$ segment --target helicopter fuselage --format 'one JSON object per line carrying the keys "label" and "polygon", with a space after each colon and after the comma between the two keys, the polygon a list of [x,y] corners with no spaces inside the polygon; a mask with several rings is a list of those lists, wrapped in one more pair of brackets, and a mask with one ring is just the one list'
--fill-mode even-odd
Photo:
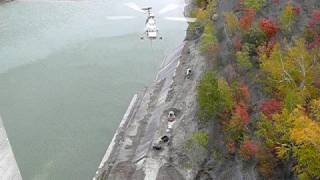
{"label": "helicopter fuselage", "polygon": [[153,17],[148,17],[147,21],[146,22],[146,28],[145,33],[146,31],[146,36],[150,39],[155,40],[153,39],[157,39],[158,34],[158,30],[156,24],[155,18]]}
{"label": "helicopter fuselage", "polygon": [[[145,29],[145,33],[144,31],[143,35],[147,36],[145,37],[151,40],[156,40],[157,38],[162,39],[161,35],[159,38],[159,31],[156,24],[156,20],[155,17],[151,11],[153,9],[150,7],[147,8],[143,8],[142,10],[146,11],[148,15],[147,20],[146,18]],[[142,39],[144,39],[142,35],[141,38]]]}

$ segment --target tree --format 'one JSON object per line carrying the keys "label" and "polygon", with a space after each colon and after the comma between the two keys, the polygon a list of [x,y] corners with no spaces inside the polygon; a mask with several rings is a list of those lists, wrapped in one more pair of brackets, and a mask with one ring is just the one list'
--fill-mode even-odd
{"label": "tree", "polygon": [[292,27],[298,19],[299,16],[301,12],[301,10],[300,8],[295,6],[291,3],[288,3],[285,8],[283,14],[282,14],[280,19],[282,26],[284,30],[291,31]]}
{"label": "tree", "polygon": [[198,133],[194,133],[192,137],[192,140],[197,143],[197,144],[202,146],[203,148],[207,149],[208,147],[209,140],[209,136],[208,133],[204,132],[196,132]]}
{"label": "tree", "polygon": [[265,178],[269,179],[273,176],[275,167],[276,167],[277,163],[277,161],[273,155],[268,149],[263,147],[259,147],[256,156],[258,160],[258,170],[261,175]]}
{"label": "tree", "polygon": [[269,56],[266,54],[260,54],[261,66],[262,70],[267,73],[269,85],[274,88],[279,92],[282,97],[286,95],[288,91],[294,89],[294,90],[302,92],[302,95],[307,96],[313,96],[317,94],[318,90],[314,88],[313,83],[315,75],[315,69],[317,64],[313,59],[317,56],[309,52],[309,50],[306,48],[304,39],[300,39],[294,42],[294,46],[289,48],[288,44],[285,49],[281,49],[280,44],[276,44],[273,50]]}
{"label": "tree", "polygon": [[249,160],[250,160],[255,157],[257,152],[258,152],[258,148],[257,145],[251,140],[247,139],[241,144],[240,149],[240,153],[241,157],[248,161]]}
{"label": "tree", "polygon": [[246,126],[244,122],[239,116],[233,115],[230,121],[225,122],[224,126],[224,130],[226,134],[227,140],[229,142],[233,142],[238,143],[242,141],[246,132]]}
{"label": "tree", "polygon": [[320,99],[316,100],[315,98],[314,101],[313,99],[310,105],[310,112],[311,116],[315,121],[320,122]]}
{"label": "tree", "polygon": [[309,179],[316,178],[316,179],[320,178],[320,155],[319,157],[320,151],[320,124],[311,120],[309,117],[304,114],[302,109],[296,109],[293,113],[295,116],[294,127],[291,132],[290,137],[294,144],[293,153],[293,157],[297,160],[297,164],[294,169],[296,173],[302,177],[306,177]]}
{"label": "tree", "polygon": [[276,24],[271,21],[272,20],[266,19],[262,19],[260,22],[260,27],[262,31],[266,34],[269,39],[275,36],[279,30],[279,29]]}
{"label": "tree", "polygon": [[216,75],[212,72],[208,72],[201,81],[198,87],[198,99],[200,110],[200,118],[203,120],[207,120],[226,110],[231,108],[232,104],[229,103],[232,103],[231,98],[225,83],[219,82],[219,81],[216,77]]}
{"label": "tree", "polygon": [[230,34],[232,35],[238,30],[239,26],[239,22],[238,18],[234,13],[230,12],[225,12],[227,13],[224,13],[225,20],[227,28],[228,28]]}
{"label": "tree", "polygon": [[265,5],[266,1],[267,0],[241,0],[241,4],[245,7],[244,8],[248,9],[247,8],[253,9],[257,11],[260,11],[263,6]]}
{"label": "tree", "polygon": [[241,98],[240,96],[241,103],[242,102],[245,104],[249,104],[251,99],[251,96],[249,88],[246,84],[241,84],[239,88]]}
{"label": "tree", "polygon": [[234,113],[234,115],[240,118],[243,122],[244,126],[246,126],[250,123],[250,119],[247,108],[244,104],[240,104],[236,105]]}
{"label": "tree", "polygon": [[262,113],[270,120],[272,120],[272,117],[273,115],[281,112],[282,108],[281,102],[275,99],[271,99],[273,100],[269,100],[262,103],[261,108]]}
{"label": "tree", "polygon": [[239,21],[240,28],[244,31],[246,32],[250,30],[252,26],[256,16],[256,10],[252,9],[245,9],[244,12],[244,16],[241,17]]}
{"label": "tree", "polygon": [[247,70],[251,69],[253,66],[250,60],[249,48],[248,46],[244,46],[241,51],[239,51],[236,53],[236,57],[237,61],[242,69]]}
{"label": "tree", "polygon": [[208,23],[205,27],[204,32],[201,37],[201,41],[200,48],[201,52],[206,53],[208,54],[206,55],[212,56],[214,55],[218,48],[217,37],[216,39],[216,34],[213,23]]}

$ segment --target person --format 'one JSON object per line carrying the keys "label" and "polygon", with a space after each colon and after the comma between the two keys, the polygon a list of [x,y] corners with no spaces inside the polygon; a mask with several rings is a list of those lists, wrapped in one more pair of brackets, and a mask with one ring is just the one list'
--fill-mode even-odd
{"label": "person", "polygon": [[188,68],[186,71],[186,78],[189,79],[190,79],[191,75],[192,75],[192,71],[191,68]]}

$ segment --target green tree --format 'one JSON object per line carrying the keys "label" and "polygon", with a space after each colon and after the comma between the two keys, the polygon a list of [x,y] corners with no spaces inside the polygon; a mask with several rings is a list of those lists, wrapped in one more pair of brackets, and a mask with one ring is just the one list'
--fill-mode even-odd
{"label": "green tree", "polygon": [[233,104],[232,98],[231,95],[231,90],[227,84],[224,80],[218,80],[216,77],[215,73],[211,72],[208,72],[201,81],[198,87],[198,100],[200,109],[200,113],[199,114],[201,119],[203,120],[207,120],[226,110],[230,110],[232,108]]}
{"label": "green tree", "polygon": [[267,0],[243,0],[243,6],[246,8],[251,9],[255,9],[256,11],[260,11],[263,6],[265,5],[266,1]]}
{"label": "green tree", "polygon": [[224,14],[226,25],[230,34],[233,35],[239,28],[239,22],[238,18],[234,13],[230,12],[228,12],[224,13]]}

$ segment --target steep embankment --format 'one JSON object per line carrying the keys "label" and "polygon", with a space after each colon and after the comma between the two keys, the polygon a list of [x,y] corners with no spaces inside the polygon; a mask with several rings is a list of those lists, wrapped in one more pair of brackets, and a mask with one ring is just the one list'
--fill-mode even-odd
{"label": "steep embankment", "polygon": [[320,75],[319,56],[319,28],[320,20],[319,1],[238,0],[223,1],[207,0],[198,0],[196,14],[199,21],[194,26],[203,31],[200,40],[200,49],[211,67],[211,71],[205,75],[199,86],[198,97],[200,110],[199,115],[200,123],[203,127],[195,139],[197,143],[204,146],[209,154],[198,174],[197,178],[222,179],[297,179],[315,179],[320,178],[319,149],[320,126],[319,122],[320,102],[319,79]]}
{"label": "steep embankment", "polygon": [[[240,0],[197,0],[187,8],[198,18],[197,22],[190,25],[186,43],[172,56],[166,59],[153,85],[135,97],[112,144],[114,148],[109,149],[97,173],[96,179],[160,180],[201,179],[316,179],[320,177],[319,163],[320,111],[319,88],[320,80],[319,61],[320,13],[317,9],[320,5],[317,1]],[[159,145],[159,139],[165,136],[169,137],[169,141]],[[175,115],[173,123],[169,122],[172,118],[167,117],[171,110]],[[187,70],[191,70],[191,76],[186,75]]]}

